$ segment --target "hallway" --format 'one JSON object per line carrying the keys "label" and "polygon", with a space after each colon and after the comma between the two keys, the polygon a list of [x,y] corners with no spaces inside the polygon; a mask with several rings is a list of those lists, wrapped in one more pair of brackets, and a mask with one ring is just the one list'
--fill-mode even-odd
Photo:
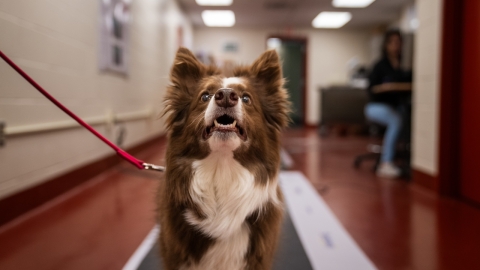
{"label": "hallway", "polygon": [[[480,269],[480,261],[476,258],[480,251],[480,234],[476,233],[480,225],[480,210],[460,202],[438,197],[418,186],[402,181],[375,178],[367,163],[359,172],[352,167],[353,156],[364,152],[368,139],[352,137],[336,137],[320,138],[314,130],[286,130],[284,137],[284,147],[295,162],[293,170],[300,170],[309,179],[343,225],[361,248],[379,269]],[[0,228],[0,269],[121,269],[155,223],[155,207],[154,203],[158,174],[136,171],[127,164],[123,163],[91,179],[80,186]],[[140,158],[162,164],[166,141],[160,139],[157,143],[141,153]]]}

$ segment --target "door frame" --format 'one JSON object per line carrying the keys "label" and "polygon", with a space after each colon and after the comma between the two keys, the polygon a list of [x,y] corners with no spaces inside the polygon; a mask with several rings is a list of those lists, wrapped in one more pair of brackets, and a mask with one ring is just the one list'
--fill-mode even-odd
{"label": "door frame", "polygon": [[453,0],[443,0],[443,14],[442,37],[440,81],[440,100],[439,104],[440,112],[439,118],[438,171],[435,187],[437,191],[440,195],[456,198],[462,200],[466,200],[461,196],[460,189],[461,180],[460,177],[460,162],[461,152],[460,148],[461,112],[461,99],[462,79],[462,57],[463,35],[463,18],[464,8],[463,1]]}
{"label": "door frame", "polygon": [[306,96],[307,94],[308,74],[307,70],[308,64],[307,62],[308,58],[308,38],[306,37],[300,37],[284,35],[274,34],[275,35],[271,35],[267,36],[266,42],[265,45],[268,50],[267,43],[268,39],[273,38],[277,38],[283,41],[293,41],[303,43],[305,46],[305,50],[302,54],[303,61],[304,65],[303,68],[302,77],[304,81],[304,84],[302,88],[302,96],[303,118],[303,125],[306,127],[316,127],[313,125],[308,124],[306,120],[307,118],[307,106],[306,102],[307,98]]}

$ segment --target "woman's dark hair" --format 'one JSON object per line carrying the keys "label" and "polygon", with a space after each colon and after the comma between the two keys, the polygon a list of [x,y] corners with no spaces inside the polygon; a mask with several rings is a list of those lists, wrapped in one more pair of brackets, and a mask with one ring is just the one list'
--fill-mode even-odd
{"label": "woman's dark hair", "polygon": [[[397,36],[399,37],[401,44],[403,40],[402,33],[397,29],[391,29],[385,32],[382,47],[382,57],[384,57],[384,58],[388,56],[387,50],[386,48],[389,41],[391,37],[396,35]],[[400,52],[399,58],[401,59],[401,54]]]}

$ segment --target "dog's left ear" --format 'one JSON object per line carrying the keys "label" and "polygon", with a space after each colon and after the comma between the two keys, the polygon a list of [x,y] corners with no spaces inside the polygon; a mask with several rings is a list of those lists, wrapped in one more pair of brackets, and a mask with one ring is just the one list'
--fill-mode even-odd
{"label": "dog's left ear", "polygon": [[289,121],[290,103],[288,100],[288,92],[283,88],[284,82],[280,60],[276,50],[268,50],[261,55],[250,67],[250,71],[256,81],[262,85],[265,92],[263,103],[264,114],[268,122],[278,129],[286,127]]}
{"label": "dog's left ear", "polygon": [[251,71],[255,78],[268,86],[271,86],[271,90],[275,91],[278,87],[283,87],[283,82],[281,66],[280,60],[276,51],[274,50],[268,50],[261,55],[251,66]]}

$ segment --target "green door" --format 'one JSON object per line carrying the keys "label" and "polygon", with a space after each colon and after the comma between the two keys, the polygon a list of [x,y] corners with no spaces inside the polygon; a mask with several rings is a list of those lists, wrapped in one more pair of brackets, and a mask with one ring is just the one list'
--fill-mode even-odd
{"label": "green door", "polygon": [[282,67],[283,69],[283,74],[286,79],[285,87],[290,95],[290,100],[292,104],[292,110],[291,117],[294,125],[297,126],[303,125],[304,121],[303,95],[304,79],[304,63],[305,43],[298,41],[282,40],[281,45],[279,49],[279,53],[283,63]]}

